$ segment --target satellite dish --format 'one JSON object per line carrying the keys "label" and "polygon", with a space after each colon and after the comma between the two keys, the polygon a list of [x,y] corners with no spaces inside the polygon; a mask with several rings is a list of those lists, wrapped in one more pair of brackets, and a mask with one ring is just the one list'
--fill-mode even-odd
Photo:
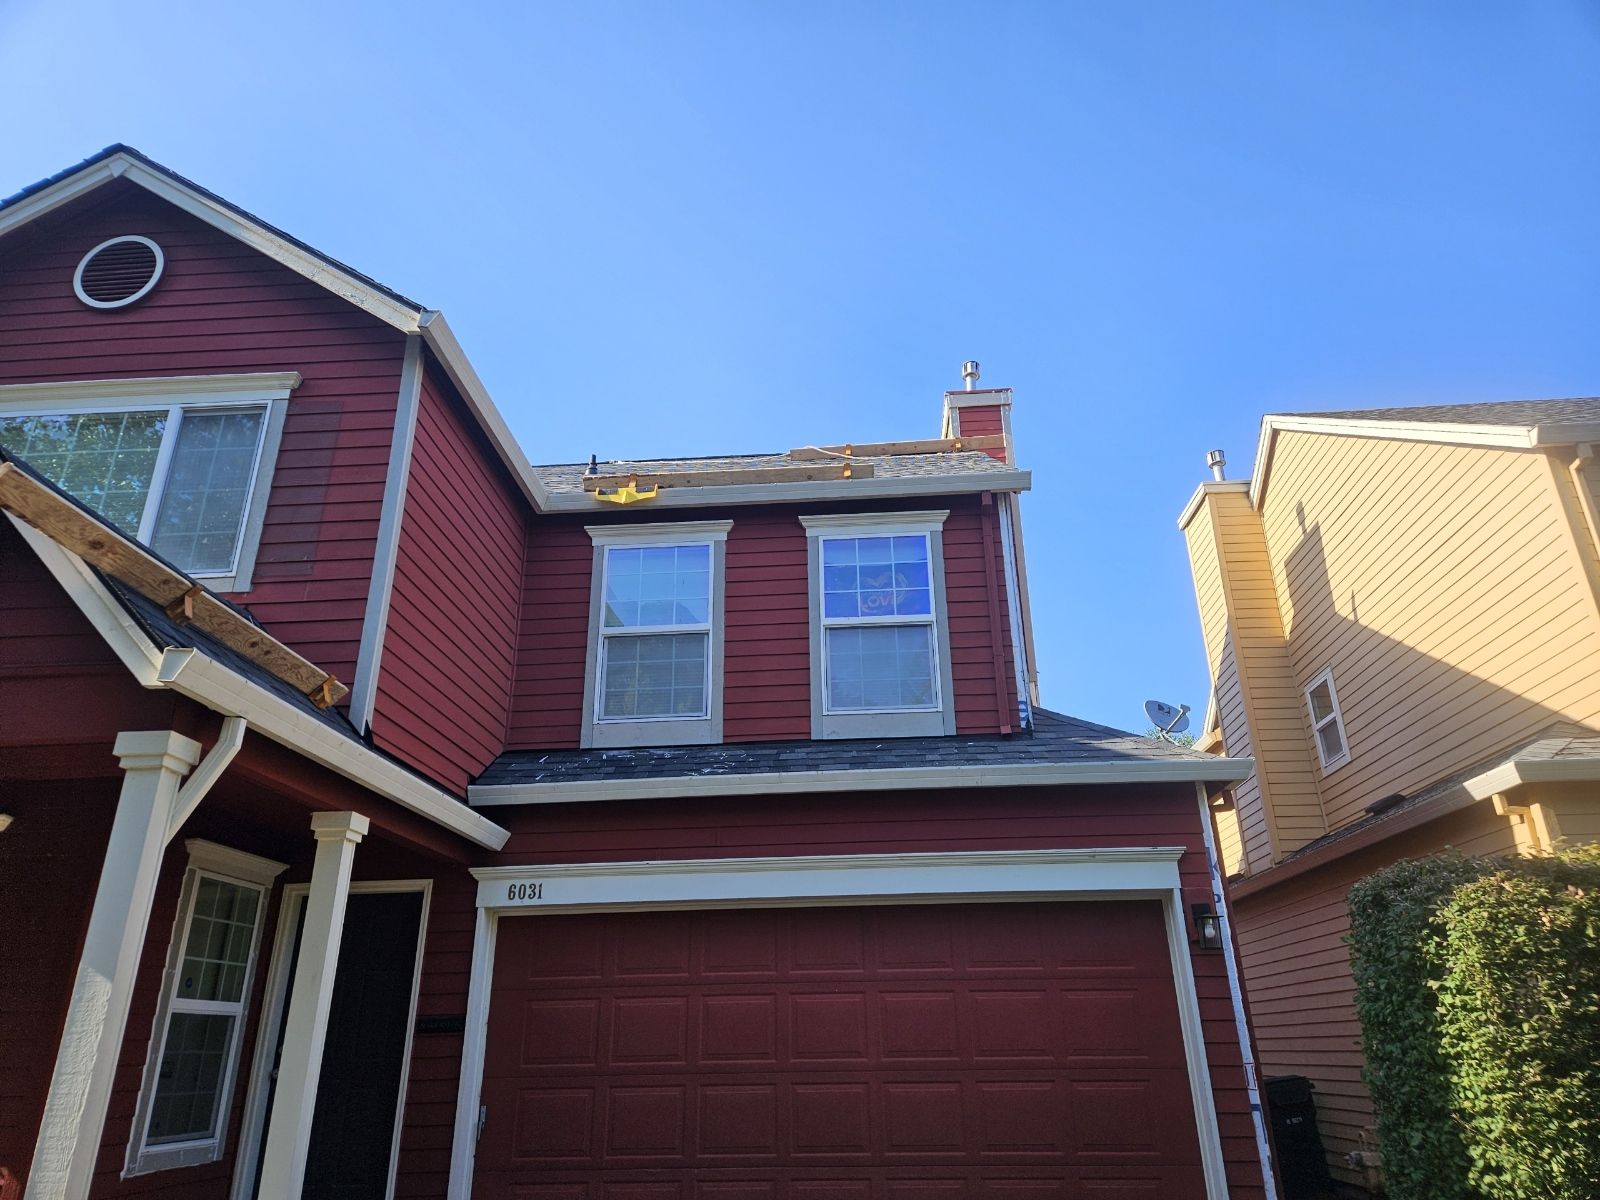
{"label": "satellite dish", "polygon": [[1158,700],[1149,700],[1144,703],[1144,710],[1147,717],[1157,728],[1163,736],[1184,732],[1189,726],[1188,715],[1191,709],[1186,705],[1175,706]]}

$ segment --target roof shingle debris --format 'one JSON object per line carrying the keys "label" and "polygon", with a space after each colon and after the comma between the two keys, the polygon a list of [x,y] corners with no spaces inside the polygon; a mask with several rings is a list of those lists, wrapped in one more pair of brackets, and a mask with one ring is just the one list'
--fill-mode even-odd
{"label": "roof shingle debris", "polygon": [[552,783],[719,777],[804,771],[843,771],[938,767],[1011,766],[1020,764],[1215,761],[1214,756],[1180,748],[1165,742],[1037,708],[1032,734],[907,738],[868,740],[790,741],[660,748],[514,751],[499,756],[474,783],[475,787]]}
{"label": "roof shingle debris", "polygon": [[[601,476],[636,474],[640,476],[690,472],[713,472],[784,467],[817,467],[817,461],[812,458],[799,459],[786,452],[656,459],[600,461],[597,465]],[[874,479],[990,474],[1018,471],[976,449],[941,453],[897,455],[854,455],[851,462],[872,464]],[[534,465],[531,469],[552,493],[582,495],[586,463]]]}

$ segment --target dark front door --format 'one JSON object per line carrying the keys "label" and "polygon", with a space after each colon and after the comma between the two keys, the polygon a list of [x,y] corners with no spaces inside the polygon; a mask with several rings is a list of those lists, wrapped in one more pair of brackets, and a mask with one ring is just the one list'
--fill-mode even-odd
{"label": "dark front door", "polygon": [[384,1200],[394,1142],[422,911],[422,892],[358,892],[350,894],[335,981],[309,1146],[302,1200]]}

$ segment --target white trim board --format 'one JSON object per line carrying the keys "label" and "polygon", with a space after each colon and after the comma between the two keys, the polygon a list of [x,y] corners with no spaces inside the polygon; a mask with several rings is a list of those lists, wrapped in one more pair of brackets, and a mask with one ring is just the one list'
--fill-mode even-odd
{"label": "white trim board", "polygon": [[[1020,492],[1031,488],[1030,472],[1001,467],[995,471],[933,476],[875,476],[870,478],[687,487],[662,487],[655,498],[645,502],[650,509],[779,503],[847,501],[913,497],[931,497],[988,492]],[[541,512],[600,512],[601,506],[590,493],[552,493],[540,506]]]}
{"label": "white trim board", "polygon": [[1254,759],[1214,757],[1204,761],[1198,759],[993,765],[792,771],[648,778],[544,782],[470,786],[469,801],[475,807],[511,804],[583,802],[655,798],[959,788],[1179,782],[1236,783],[1248,778],[1254,767]]}
{"label": "white trim board", "polygon": [[498,921],[502,919],[550,913],[768,906],[807,907],[826,905],[1147,899],[1161,903],[1208,1200],[1226,1200],[1228,1189],[1177,865],[1185,850],[1176,846],[1018,851],[842,855],[477,868],[479,911],[469,989],[468,1012],[448,1196],[452,1200],[470,1200]]}
{"label": "white trim board", "polygon": [[501,849],[510,833],[393,761],[328,727],[282,698],[191,648],[158,650],[82,560],[8,512],[8,516],[76,606],[96,628],[142,687],[169,687],[221,715],[243,717],[252,730],[348,778],[365,788],[487,849]]}
{"label": "white trim board", "polygon": [[[303,902],[310,892],[309,882],[285,885],[279,910],[242,1117],[231,1192],[231,1200],[253,1200],[268,1111],[267,1104],[281,1030],[298,916],[296,902]],[[420,892],[422,903],[392,1146],[385,1200],[394,1196],[402,1131],[433,885],[431,878],[375,881],[351,881],[348,894]]]}

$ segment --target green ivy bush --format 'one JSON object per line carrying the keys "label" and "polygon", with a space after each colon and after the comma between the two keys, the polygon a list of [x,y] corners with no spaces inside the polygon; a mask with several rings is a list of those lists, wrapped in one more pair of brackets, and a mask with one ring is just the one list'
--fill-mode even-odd
{"label": "green ivy bush", "polygon": [[1390,866],[1350,890],[1352,962],[1367,1062],[1365,1076],[1373,1096],[1390,1195],[1398,1200],[1593,1200],[1600,1196],[1600,848],[1586,847],[1537,858],[1471,859],[1453,852]]}
{"label": "green ivy bush", "polygon": [[1470,1165],[1462,1127],[1455,1121],[1451,1107],[1448,1066],[1442,1053],[1437,1000],[1426,950],[1430,938],[1440,931],[1437,914],[1458,886],[1478,878],[1484,870],[1479,861],[1449,852],[1431,858],[1397,863],[1357,883],[1349,892],[1351,957],[1357,1012],[1362,1025],[1366,1065],[1363,1074],[1373,1099],[1389,1194],[1395,1200],[1467,1200],[1472,1194],[1468,1180]]}
{"label": "green ivy bush", "polygon": [[1451,1097],[1465,1131],[1471,1184],[1492,1200],[1593,1200],[1600,1195],[1600,848],[1591,846],[1542,858],[1505,860],[1491,873],[1457,887],[1440,914],[1440,930],[1425,951],[1437,985],[1440,1046],[1449,1068]]}

